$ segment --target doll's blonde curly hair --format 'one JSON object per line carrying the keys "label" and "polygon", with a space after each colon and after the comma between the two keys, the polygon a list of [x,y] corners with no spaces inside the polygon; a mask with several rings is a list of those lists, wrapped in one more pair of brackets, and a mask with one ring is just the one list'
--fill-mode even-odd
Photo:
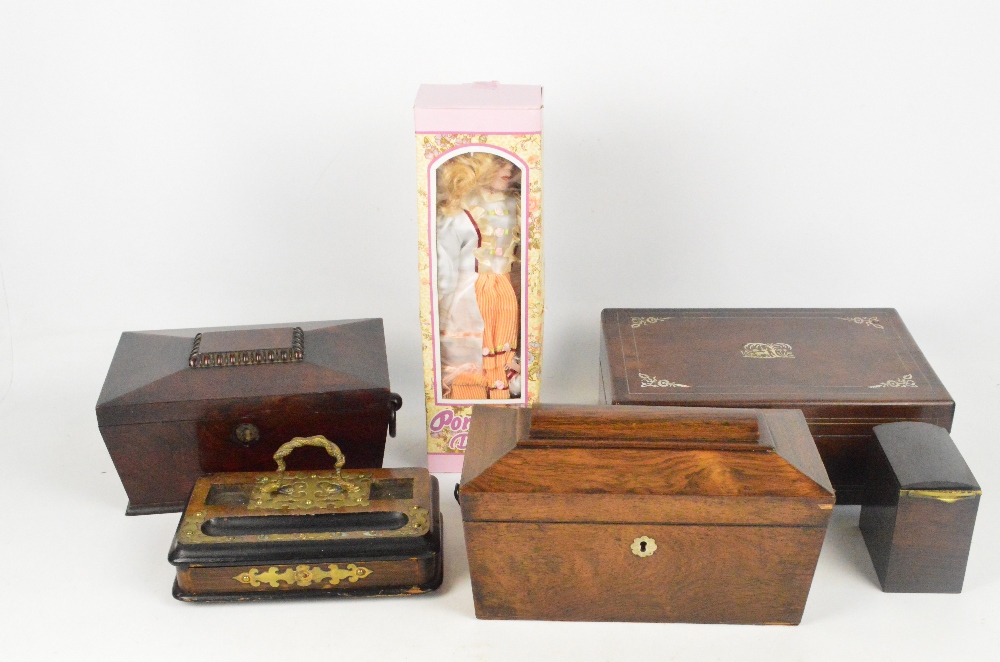
{"label": "doll's blonde curly hair", "polygon": [[439,214],[452,215],[457,213],[463,208],[468,197],[475,192],[489,185],[502,167],[511,162],[502,157],[484,152],[474,152],[459,155],[449,160],[437,169],[437,209]]}

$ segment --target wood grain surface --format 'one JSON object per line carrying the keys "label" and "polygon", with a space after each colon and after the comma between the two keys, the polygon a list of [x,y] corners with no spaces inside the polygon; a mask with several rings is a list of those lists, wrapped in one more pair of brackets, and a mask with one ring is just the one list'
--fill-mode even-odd
{"label": "wood grain surface", "polygon": [[[562,524],[494,522],[465,522],[465,532],[477,617],[488,619],[726,623],[772,623],[795,624],[800,621],[826,527],[670,526],[651,524]],[[643,559],[632,553],[631,544],[641,535],[654,539],[657,550]]]}
{"label": "wood grain surface", "polygon": [[[688,409],[678,427],[676,408],[604,407],[539,405],[532,409],[502,411],[486,407],[474,408],[460,495],[477,615],[482,618],[770,623],[798,623],[835,498],[801,413],[793,411],[755,411],[719,412]],[[652,555],[640,559],[629,546],[640,536],[654,537],[657,547]],[[644,447],[620,448],[613,435],[620,429],[650,443]],[[634,413],[639,423],[630,428],[627,418]],[[693,429],[710,430],[711,434],[690,435]],[[678,442],[669,436],[675,430],[683,438]],[[716,425],[720,421],[736,421],[735,425]],[[746,440],[751,429],[756,441]]]}

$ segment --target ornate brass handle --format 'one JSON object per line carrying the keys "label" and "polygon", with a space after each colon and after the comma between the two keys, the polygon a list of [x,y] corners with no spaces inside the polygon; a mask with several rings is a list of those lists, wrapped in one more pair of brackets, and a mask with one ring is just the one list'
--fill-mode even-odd
{"label": "ornate brass handle", "polygon": [[284,458],[290,454],[294,449],[304,446],[313,446],[325,448],[329,455],[336,459],[335,467],[338,477],[346,461],[346,458],[338,446],[321,435],[307,437],[297,437],[283,444],[275,453],[273,457],[277,465],[277,472],[284,472],[286,468]]}

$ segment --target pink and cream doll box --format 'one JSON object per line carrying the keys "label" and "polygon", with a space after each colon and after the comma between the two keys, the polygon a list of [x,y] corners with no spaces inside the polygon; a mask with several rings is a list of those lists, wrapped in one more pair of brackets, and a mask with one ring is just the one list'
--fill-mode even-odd
{"label": "pink and cream doll box", "polygon": [[541,129],[542,125],[542,87],[477,83],[461,85],[421,85],[414,107],[416,133],[421,319],[429,469],[433,472],[461,472],[473,404],[525,407],[539,398],[543,310]]}

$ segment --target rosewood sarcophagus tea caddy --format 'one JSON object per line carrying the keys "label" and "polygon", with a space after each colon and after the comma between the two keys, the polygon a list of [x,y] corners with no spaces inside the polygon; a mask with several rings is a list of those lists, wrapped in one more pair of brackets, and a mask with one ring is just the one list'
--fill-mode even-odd
{"label": "rosewood sarcophagus tea caddy", "polygon": [[930,366],[894,309],[607,309],[602,312],[601,401],[607,404],[774,408],[793,408],[802,410],[841,504],[860,504],[868,463],[874,450],[874,425],[900,421],[921,421],[951,429],[955,403]]}
{"label": "rosewood sarcophagus tea caddy", "polygon": [[[436,589],[443,579],[442,532],[437,480],[424,469],[340,470],[346,460],[338,447],[321,436],[291,439],[274,454],[278,472],[224,473],[197,479],[167,559],[178,568],[173,596],[185,601],[221,601],[297,597],[385,595],[412,595]],[[284,460],[296,448],[315,446],[335,459],[335,469],[327,471],[284,471]]]}
{"label": "rosewood sarcophagus tea caddy", "polygon": [[528,410],[475,406],[459,493],[477,617],[489,619],[794,624],[800,621],[834,502],[833,491],[801,413],[793,410],[564,406],[538,405]]}
{"label": "rosewood sarcophagus tea caddy", "polygon": [[[198,476],[221,471],[267,471],[273,467],[272,455],[282,443],[296,436],[324,435],[345,449],[350,467],[381,467],[387,431],[394,436],[395,414],[402,400],[390,390],[382,323],[380,318],[262,326],[123,332],[96,408],[99,427],[129,499],[127,514],[181,511]],[[290,460],[292,469],[333,469],[333,460],[319,448],[307,448]]]}

